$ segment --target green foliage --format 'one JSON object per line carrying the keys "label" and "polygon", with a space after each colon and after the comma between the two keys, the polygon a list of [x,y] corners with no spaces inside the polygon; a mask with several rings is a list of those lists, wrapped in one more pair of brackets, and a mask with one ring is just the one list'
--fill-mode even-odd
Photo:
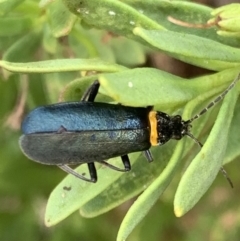
{"label": "green foliage", "polygon": [[[229,85],[240,71],[239,29],[240,3],[215,9],[187,1],[100,0],[43,0],[39,2],[35,0],[9,0],[0,2],[0,43],[2,75],[0,77],[0,111],[1,147],[0,158],[1,162],[0,193],[0,240],[64,240],[68,239],[91,240],[126,240],[130,234],[129,240],[159,240],[171,236],[171,240],[199,240],[201,229],[210,230],[206,223],[211,223],[212,231],[208,231],[214,240],[238,240],[237,227],[240,219],[236,214],[233,232],[224,232],[224,215],[237,213],[233,208],[239,209],[235,202],[231,202],[232,209],[221,207],[215,211],[216,207],[204,195],[214,181],[222,164],[231,162],[240,156],[239,123],[239,87],[231,91],[221,104],[219,112],[217,108],[201,117],[201,120],[194,122],[193,134],[201,140],[205,140],[203,148],[199,151],[194,143],[186,138],[178,143],[172,141],[161,147],[152,148],[154,163],[148,164],[140,153],[131,154],[132,171],[128,173],[115,172],[98,165],[98,184],[92,184],[81,181],[70,175],[57,184],[64,174],[55,167],[47,167],[33,163],[24,158],[18,147],[18,138],[20,134],[20,124],[25,113],[37,106],[55,102],[79,100],[84,92],[95,79],[99,79],[101,86],[97,101],[120,103],[131,106],[152,106],[156,109],[172,114],[176,112],[181,113],[185,120],[190,118]],[[216,73],[190,79],[185,79],[154,68],[138,67],[145,63],[147,54],[160,51],[170,56],[193,65],[216,71]],[[187,224],[188,214],[182,218],[186,223],[172,225],[176,221],[170,204],[175,192],[174,209],[176,216],[182,216],[192,209],[201,198],[204,198],[194,209],[198,215],[193,215],[196,225],[190,232]],[[90,220],[82,218],[99,216],[140,194],[142,193],[130,207],[125,217],[118,210]],[[77,214],[57,225],[48,229],[43,226],[44,219],[47,226],[55,225],[79,209],[82,217]],[[198,212],[198,207],[210,205],[211,215]],[[120,158],[110,159],[111,164],[119,165]],[[87,167],[83,165],[75,170],[87,173]],[[234,200],[234,195],[228,191],[229,199]],[[155,205],[163,193],[160,205]],[[122,219],[122,223],[117,234],[117,227]],[[219,187],[215,186],[215,190],[219,195]],[[55,186],[47,202],[47,196]],[[180,178],[181,169],[186,170]],[[71,191],[62,189],[71,186]],[[46,205],[45,219],[43,212]],[[236,180],[240,180],[237,172]],[[183,168],[183,162],[188,164]]]}

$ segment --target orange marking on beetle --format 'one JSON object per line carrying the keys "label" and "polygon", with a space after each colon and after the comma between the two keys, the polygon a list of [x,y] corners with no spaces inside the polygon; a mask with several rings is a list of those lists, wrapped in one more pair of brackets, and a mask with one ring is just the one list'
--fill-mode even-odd
{"label": "orange marking on beetle", "polygon": [[150,142],[152,146],[157,146],[158,144],[158,139],[157,124],[157,120],[156,116],[157,112],[155,111],[150,111],[148,115],[150,126]]}

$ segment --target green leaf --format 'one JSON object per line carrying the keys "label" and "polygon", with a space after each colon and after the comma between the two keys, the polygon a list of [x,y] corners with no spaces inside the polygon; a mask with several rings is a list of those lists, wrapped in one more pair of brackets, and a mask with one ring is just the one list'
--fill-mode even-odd
{"label": "green leaf", "polygon": [[4,1],[0,2],[0,15],[4,15],[9,12],[13,10],[16,6],[20,5],[21,3],[25,1],[26,0],[6,0],[8,1],[4,0],[6,1],[2,0]]}
{"label": "green leaf", "polygon": [[5,104],[0,105],[0,117],[1,115],[0,121],[1,125],[0,126],[2,126],[3,122],[6,121],[7,114],[9,114],[14,108],[14,104],[16,100],[16,96],[18,95],[19,81],[16,77],[17,76],[10,76],[12,77],[8,80],[10,81],[4,81],[1,77],[0,80],[0,92],[1,102]]}
{"label": "green leaf", "polygon": [[160,175],[167,164],[170,158],[175,147],[175,142],[171,142],[166,145],[161,147],[157,147],[151,148],[151,152],[153,156],[154,160],[152,163],[148,163],[144,155],[139,155],[135,162],[130,155],[130,159],[132,167],[131,171],[123,175],[111,185],[102,192],[100,193],[94,198],[81,207],[80,212],[82,216],[87,217],[94,217],[106,212],[118,206],[129,199],[137,195],[141,192],[148,187],[148,185]]}
{"label": "green leaf", "polygon": [[49,73],[56,72],[77,71],[84,70],[89,71],[93,70],[98,71],[102,71],[113,72],[123,70],[126,68],[124,67],[116,64],[112,64],[101,60],[99,59],[57,59],[55,60],[48,60],[36,62],[21,63],[7,62],[9,61],[0,60],[0,66],[3,68],[12,72],[29,73]]}
{"label": "green leaf", "polygon": [[144,217],[148,213],[150,209],[155,203],[159,197],[165,190],[170,183],[175,173],[178,168],[180,162],[183,149],[183,142],[179,142],[176,147],[170,160],[167,166],[159,176],[138,198],[131,207],[125,217],[120,227],[118,234],[117,241],[125,240],[132,231],[136,226]]}
{"label": "green leaf", "polygon": [[209,136],[202,149],[201,150],[189,166],[183,176],[180,182],[175,196],[174,205],[174,209],[176,216],[180,217],[190,210],[199,200],[204,194],[208,189],[214,180],[219,171],[222,164],[228,140],[228,136],[230,125],[232,118],[235,105],[238,96],[238,92],[235,88],[224,100],[215,123]]}
{"label": "green leaf", "polygon": [[176,58],[188,63],[202,67],[207,69],[216,70],[222,70],[235,67],[240,66],[240,50],[236,48],[225,45],[212,40],[188,34],[169,31],[149,30],[144,29],[139,27],[134,29],[134,33],[142,38],[150,44],[158,49],[163,51],[169,55]]}
{"label": "green leaf", "polygon": [[[39,16],[43,16],[42,9],[38,6],[40,6],[38,2],[39,1],[27,1],[25,0],[22,4],[18,5],[15,11],[19,16],[27,16],[31,17],[31,21],[35,23],[40,24],[38,25],[42,26],[42,18],[39,18]],[[35,22],[35,20],[37,17],[37,21]]]}
{"label": "green leaf", "polygon": [[[64,100],[62,92],[66,87],[66,85],[70,84],[73,82],[72,80],[79,76],[79,73],[75,72],[64,72],[60,73],[57,72],[53,73],[52,73],[44,75],[44,80],[45,86],[46,84],[45,90],[47,90],[48,100],[49,98],[49,103],[55,103],[61,101],[71,101],[71,99],[65,99]],[[76,98],[72,100],[75,101],[79,101],[80,99],[81,98]],[[76,94],[78,94],[79,88]]]}
{"label": "green leaf", "polygon": [[49,26],[47,24],[43,30],[43,47],[46,52],[52,54],[56,54],[58,49],[58,41],[53,35]]}
{"label": "green leaf", "polygon": [[132,40],[117,36],[111,34],[104,31],[96,30],[97,29],[85,30],[79,26],[75,26],[69,36],[69,44],[71,48],[75,53],[76,57],[83,58],[89,58],[98,57],[105,61],[114,62],[126,66],[134,66],[139,65],[144,63],[146,59],[146,48],[140,44]]}
{"label": "green leaf", "polygon": [[63,1],[70,11],[77,15],[89,25],[99,29],[103,29],[126,36],[133,36],[132,31],[135,26],[141,26],[146,28],[155,29],[165,29],[154,21],[147,17],[139,11],[120,1],[107,0],[95,1],[91,0],[86,1],[72,0],[63,0]]}
{"label": "green leaf", "polygon": [[27,84],[29,85],[28,90],[28,94],[30,98],[28,98],[27,108],[30,109],[36,108],[36,106],[40,106],[48,104],[49,102],[48,100],[49,98],[46,92],[46,88],[44,80],[44,76],[40,74],[32,74],[28,76],[29,83]]}
{"label": "green leaf", "polygon": [[95,58],[97,57],[103,60],[110,62],[116,62],[115,57],[109,45],[104,40],[104,36],[108,35],[105,31],[93,30],[86,30],[82,28],[79,26],[75,26],[71,33],[69,37],[69,43],[76,56],[80,58]]}
{"label": "green leaf", "polygon": [[54,0],[40,0],[39,3],[39,7],[43,8],[46,7],[52,3],[56,1]]}
{"label": "green leaf", "polygon": [[114,52],[114,55],[116,59],[116,62],[121,64],[125,66],[132,66],[143,65],[146,61],[146,54],[142,45],[132,40],[124,38],[112,38],[112,41],[110,42],[110,46]]}
{"label": "green leaf", "polygon": [[[47,226],[52,226],[64,219],[68,216],[104,190],[109,186],[122,175],[125,173],[120,172],[112,171],[103,167],[98,170],[98,175],[100,178],[96,184],[82,181],[72,175],[68,175],[53,191],[49,197],[45,215],[45,222]],[[77,172],[82,173],[88,173],[87,165],[82,165],[76,169]],[[110,160],[111,164],[115,165],[119,165],[121,163],[120,158],[114,158]],[[70,190],[66,190],[65,186],[66,187],[71,189]]]}
{"label": "green leaf", "polygon": [[25,33],[32,28],[32,22],[31,18],[27,17],[16,18],[12,18],[8,17],[10,18],[0,18],[0,37],[8,37]]}
{"label": "green leaf", "polygon": [[[80,208],[81,208],[81,214],[87,217],[92,217],[98,215],[111,209],[123,202],[136,195],[144,189],[154,179],[159,176],[159,175],[171,156],[174,142],[161,148],[154,148],[153,150],[154,162],[149,164],[144,157],[138,155],[139,153],[130,154],[130,158],[132,166],[132,172],[126,173],[116,172],[103,167],[98,170],[98,180],[97,184],[93,184],[79,181],[80,180],[69,174],[53,191],[48,201],[45,217],[46,226],[52,226],[63,220],[73,212]],[[119,158],[114,158],[109,160],[111,164],[119,166],[120,160]],[[84,165],[77,168],[76,171],[82,173],[88,172],[87,168]],[[71,191],[64,190],[64,187],[70,187]]]}
{"label": "green leaf", "polygon": [[[239,46],[238,40],[233,38],[226,38],[219,36],[216,32],[216,28],[200,28],[196,25],[204,25],[211,17],[211,13],[212,9],[206,6],[194,3],[183,1],[167,1],[163,0],[159,1],[145,1],[141,0],[137,1],[127,0],[123,1],[103,0],[100,2],[96,0],[63,0],[69,10],[81,18],[83,24],[85,23],[90,26],[100,29],[104,29],[111,32],[139,41],[139,39],[132,34],[133,27],[141,27],[150,30],[162,30],[167,29],[176,32],[187,33],[203,37],[234,46]],[[185,23],[185,25],[182,25],[178,22]]]}
{"label": "green leaf", "polygon": [[53,1],[55,2],[51,3],[47,9],[48,10],[47,12],[49,19],[47,20],[49,20],[53,35],[57,38],[58,37],[65,36],[69,34],[76,20],[76,16],[75,16],[67,10],[62,1]]}
{"label": "green leaf", "polygon": [[33,52],[34,54],[39,47],[40,40],[41,38],[41,34],[38,32],[29,32],[31,33],[25,35],[21,38],[15,41],[15,43],[8,48],[5,52],[2,59],[5,60],[0,62],[7,63],[6,61],[17,62],[24,62],[29,61],[34,59]]}
{"label": "green leaf", "polygon": [[226,164],[232,161],[240,155],[240,140],[239,129],[240,117],[240,113],[239,108],[240,110],[240,102],[238,99],[237,105],[236,105],[233,118],[229,132],[229,138],[227,146],[227,149],[224,160],[224,164]]}
{"label": "green leaf", "polygon": [[181,78],[160,70],[148,68],[136,68],[134,69],[115,73],[100,75],[99,80],[101,84],[100,92],[111,97],[113,99],[118,103],[125,105],[136,106],[153,106],[158,110],[164,111],[175,110],[183,106],[192,99],[201,94],[217,87],[231,80],[235,77],[239,70],[238,68],[224,71],[219,73],[188,80]]}
{"label": "green leaf", "polygon": [[[197,94],[197,90],[192,87],[193,82],[187,82],[186,80],[163,71],[155,69],[149,68],[138,68],[126,71],[113,74],[105,74],[99,76],[99,81],[101,85],[100,91],[104,94],[106,94],[115,100],[115,101],[124,105],[137,106],[154,106],[158,109],[164,111],[168,110],[172,108],[178,108],[191,99]],[[182,91],[184,88],[186,91]]]}

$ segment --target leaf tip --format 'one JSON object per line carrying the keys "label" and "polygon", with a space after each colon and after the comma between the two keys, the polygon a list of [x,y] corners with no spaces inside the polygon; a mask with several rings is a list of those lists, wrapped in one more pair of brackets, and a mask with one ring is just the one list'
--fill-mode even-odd
{"label": "leaf tip", "polygon": [[44,221],[45,226],[48,227],[54,226],[57,222],[56,221],[54,217],[56,217],[50,213],[48,209],[48,206],[45,212]]}
{"label": "leaf tip", "polygon": [[46,227],[51,227],[53,225],[51,221],[51,220],[52,219],[47,216],[45,216],[45,218],[44,222]]}
{"label": "leaf tip", "polygon": [[174,212],[176,216],[176,217],[180,217],[184,215],[184,210],[180,207],[176,207],[174,208]]}
{"label": "leaf tip", "polygon": [[138,35],[139,31],[141,31],[142,28],[140,27],[135,27],[133,30],[133,34]]}

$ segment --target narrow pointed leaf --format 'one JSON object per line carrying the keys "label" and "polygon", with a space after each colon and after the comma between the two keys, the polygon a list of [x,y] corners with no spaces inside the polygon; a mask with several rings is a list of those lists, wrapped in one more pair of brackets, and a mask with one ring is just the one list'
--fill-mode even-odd
{"label": "narrow pointed leaf", "polygon": [[145,156],[142,153],[133,164],[131,158],[132,167],[131,171],[123,175],[114,183],[93,199],[84,205],[81,209],[81,214],[85,217],[94,217],[101,214],[106,212],[121,204],[127,200],[137,195],[148,187],[149,184],[153,182],[162,172],[166,166],[170,159],[173,151],[175,147],[175,142],[171,142],[164,146],[160,147],[151,148],[151,152],[155,161],[148,163]]}
{"label": "narrow pointed leaf", "polygon": [[126,68],[120,65],[110,63],[103,61],[99,59],[57,59],[55,60],[48,60],[36,62],[20,63],[11,62],[0,60],[0,66],[12,72],[29,73],[44,73],[61,72],[72,71],[89,70],[113,72],[122,70],[126,69]]}
{"label": "narrow pointed leaf", "polygon": [[125,240],[136,226],[145,216],[158,199],[160,195],[164,192],[166,188],[169,184],[174,176],[180,162],[183,148],[184,142],[179,142],[167,166],[159,176],[138,198],[131,207],[125,217],[120,227],[118,234],[117,241]]}
{"label": "narrow pointed leaf", "polygon": [[[125,173],[110,170],[104,166],[97,170],[98,172],[99,179],[97,183],[90,183],[80,180],[72,175],[68,175],[53,191],[49,197],[46,209],[45,218],[45,223],[48,227],[56,224],[61,221],[67,217],[86,203],[100,193],[110,185],[122,175]],[[82,173],[88,173],[87,165],[82,165],[76,169],[77,172]],[[113,158],[110,162],[114,165],[121,163],[120,158]]]}
{"label": "narrow pointed leaf", "polygon": [[240,156],[240,135],[239,131],[240,115],[240,102],[239,99],[235,109],[233,118],[230,129],[229,134],[229,139],[227,147],[227,150],[225,155],[224,164],[226,164],[232,161],[239,156]]}
{"label": "narrow pointed leaf", "polygon": [[237,89],[233,89],[225,98],[222,105],[218,115],[216,121],[208,138],[203,147],[196,157],[187,169],[182,178],[179,185],[175,196],[174,205],[174,209],[176,216],[180,217],[190,210],[199,200],[204,194],[208,189],[213,182],[221,167],[225,153],[228,140],[228,135],[231,122],[235,105],[238,95]]}
{"label": "narrow pointed leaf", "polygon": [[148,30],[138,27],[134,29],[134,33],[142,38],[150,44],[155,47],[159,49],[176,58],[188,63],[209,69],[214,70],[223,70],[228,68],[232,68],[240,65],[240,52],[239,48],[231,47],[217,42],[213,40],[207,39],[202,37],[189,34],[170,31]]}

